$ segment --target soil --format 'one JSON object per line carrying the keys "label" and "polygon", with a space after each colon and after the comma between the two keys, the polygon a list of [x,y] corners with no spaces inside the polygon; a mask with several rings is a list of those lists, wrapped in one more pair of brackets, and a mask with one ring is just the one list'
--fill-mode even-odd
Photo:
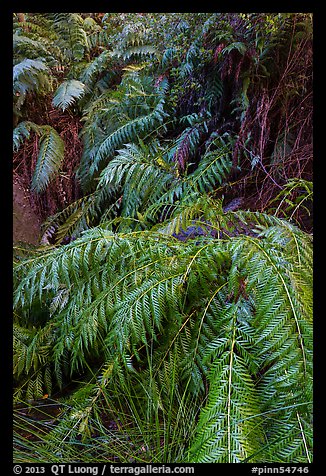
{"label": "soil", "polygon": [[41,220],[31,206],[29,190],[23,187],[16,176],[13,181],[13,240],[14,244],[21,242],[34,245],[40,244],[40,234]]}

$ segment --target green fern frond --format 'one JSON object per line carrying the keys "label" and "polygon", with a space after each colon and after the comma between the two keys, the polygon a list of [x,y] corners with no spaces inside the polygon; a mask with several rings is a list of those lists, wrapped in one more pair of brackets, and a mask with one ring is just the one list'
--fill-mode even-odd
{"label": "green fern frond", "polygon": [[[18,262],[15,268],[15,308],[29,308],[35,300],[51,299],[51,324],[56,331],[56,338],[51,345],[56,379],[78,372],[87,367],[90,358],[101,358],[133,373],[156,355],[152,363],[156,378],[169,378],[163,371],[170,351],[177,352],[179,365],[176,376],[181,393],[184,384],[192,398],[201,398],[199,421],[190,441],[189,462],[286,461],[293,457],[298,463],[311,459],[310,415],[312,355],[311,300],[311,244],[309,238],[294,226],[271,216],[269,220],[262,214],[242,212],[242,219],[257,229],[260,220],[261,232],[259,237],[241,235],[224,240],[210,239],[198,246],[194,239],[188,242],[174,241],[158,232],[144,232],[116,234],[101,227],[87,231],[78,239],[66,246],[47,250],[38,256]],[[212,227],[219,226],[215,210],[207,205],[205,216],[210,218]],[[21,357],[20,369],[33,361],[23,350],[19,350]],[[163,390],[154,397],[162,408],[168,404]],[[206,209],[198,203],[197,215]],[[236,214],[241,212],[229,212],[224,219]],[[29,393],[35,390],[32,378]],[[40,334],[36,341],[41,345],[42,339]],[[280,441],[286,441],[286,450]]]}
{"label": "green fern frond", "polygon": [[232,141],[227,135],[226,140],[222,137],[215,138],[211,145],[212,150],[208,147],[199,164],[196,170],[187,176],[182,178],[178,177],[172,182],[168,190],[163,193],[153,205],[149,206],[145,215],[154,220],[163,209],[165,214],[170,213],[171,207],[173,211],[179,203],[193,202],[202,194],[214,191],[225,179],[228,175],[231,169],[232,161],[230,152]]}
{"label": "green fern frond", "polygon": [[210,110],[220,104],[219,102],[223,95],[224,87],[223,82],[220,76],[218,69],[216,67],[212,67],[207,77],[207,82],[205,94],[205,100],[207,101],[208,109]]}
{"label": "green fern frond", "polygon": [[110,45],[110,41],[112,41],[112,37],[109,31],[101,29],[101,30],[93,32],[92,33],[87,35],[87,37],[88,45],[89,49],[101,47],[106,47]]}
{"label": "green fern frond", "polygon": [[113,57],[121,58],[122,56],[123,60],[127,60],[131,58],[133,59],[134,57],[143,59],[143,58],[148,56],[150,57],[154,55],[157,51],[155,47],[150,45],[138,45],[140,46],[135,46],[129,47],[123,50],[124,51],[118,50],[114,50],[112,53]]}
{"label": "green fern frond", "polygon": [[43,135],[41,135],[39,152],[37,161],[31,184],[31,189],[39,194],[45,190],[49,183],[58,172],[64,159],[64,142],[56,131],[50,126],[43,126]]}
{"label": "green fern frond", "polygon": [[52,83],[50,77],[48,76],[49,70],[45,63],[40,60],[25,59],[13,67],[13,88],[14,98],[18,97],[15,104],[18,111],[20,109],[25,99],[27,93],[33,92],[33,91],[44,94],[52,90]]}
{"label": "green fern frond", "polygon": [[160,101],[152,112],[147,115],[140,116],[127,122],[117,129],[106,138],[99,147],[98,151],[90,168],[89,172],[91,176],[98,170],[101,162],[114,154],[115,151],[125,143],[135,140],[138,136],[141,137],[156,129],[160,125],[162,124],[164,119],[167,115],[164,111],[163,107],[164,101]]}
{"label": "green fern frond", "polygon": [[86,123],[83,131],[85,147],[78,174],[83,186],[87,188],[92,181],[107,164],[110,159],[114,156],[116,151],[126,143],[135,141],[139,138],[153,134],[163,125],[167,115],[164,109],[167,82],[163,81],[154,93],[149,89],[153,87],[152,79],[145,77],[141,77],[138,71],[130,71],[125,74],[118,90],[104,93],[89,107],[85,116]]}
{"label": "green fern frond", "polygon": [[200,131],[198,125],[194,125],[193,127],[186,128],[178,138],[177,137],[174,156],[175,161],[178,165],[180,171],[184,171],[188,161],[196,150],[200,141]]}
{"label": "green fern frond", "polygon": [[110,62],[112,58],[112,52],[105,50],[98,56],[92,61],[88,63],[86,67],[82,73],[80,79],[85,85],[91,88],[99,75],[101,73],[106,69],[107,69]]}
{"label": "green fern frond", "polygon": [[17,388],[15,392],[15,399],[19,400],[22,391],[25,393],[28,400],[35,400],[42,397],[45,393],[51,393],[52,387],[52,380],[49,359],[50,342],[53,336],[53,330],[51,325],[37,331],[35,329],[29,330],[18,325],[14,324],[13,333],[14,366],[13,371],[14,378],[22,380],[22,383]]}
{"label": "green fern frond", "polygon": [[163,69],[167,69],[168,67],[172,66],[173,62],[173,60],[175,60],[179,61],[178,55],[178,51],[176,47],[169,47],[171,48],[167,48],[163,53],[161,61],[162,67]]}
{"label": "green fern frond", "polygon": [[64,81],[57,89],[54,95],[52,102],[53,106],[60,108],[64,111],[68,107],[85,94],[86,90],[86,86],[81,82],[73,79],[73,80]]}
{"label": "green fern frond", "polygon": [[52,23],[54,30],[58,36],[58,43],[62,48],[67,58],[71,61],[79,61],[83,59],[84,55],[88,48],[88,43],[86,33],[83,27],[84,24],[82,19],[78,13],[55,13],[53,14],[47,14]]}
{"label": "green fern frond", "polygon": [[151,57],[157,52],[156,47],[149,43],[147,36],[147,32],[145,26],[137,22],[132,25],[126,25],[121,33],[120,37],[118,40],[118,45],[113,52],[113,55],[118,58],[122,57],[125,61],[126,60],[137,58],[146,58],[147,56]]}
{"label": "green fern frond", "polygon": [[26,20],[22,23],[21,21],[13,23],[13,31],[19,35],[25,35],[35,41],[42,39],[46,43],[50,44],[50,43],[55,41],[56,37],[55,33],[52,31],[50,22],[43,17],[36,14],[34,14],[33,18]]}
{"label": "green fern frond", "polygon": [[242,42],[232,42],[224,48],[223,47],[222,54],[229,53],[234,50],[236,50],[243,55],[246,51],[247,49],[246,45]]}
{"label": "green fern frond", "polygon": [[[141,212],[146,207],[146,203],[150,202],[154,202],[156,197],[160,194],[160,190],[166,189],[168,185],[173,178],[173,174],[162,167],[155,157],[151,155],[149,147],[140,141],[140,145],[132,144],[127,144],[125,148],[118,150],[118,155],[110,161],[107,167],[102,171],[99,183],[97,188],[101,189],[115,185],[119,185],[123,193],[122,210],[121,212],[123,216],[136,217],[137,211]],[[158,149],[157,154],[160,154]]]}
{"label": "green fern frond", "polygon": [[31,130],[39,135],[42,134],[42,126],[40,126],[30,121],[23,121],[19,123],[19,125],[14,129],[13,134],[13,148],[14,152],[17,152],[19,148],[25,140],[30,138],[30,136]]}
{"label": "green fern frond", "polygon": [[[14,105],[17,119],[29,118],[25,100],[28,94],[52,93],[52,105],[64,111],[77,104],[81,113],[83,149],[76,176],[84,193],[74,202],[47,219],[43,228],[55,227],[54,245],[14,249],[14,402],[40,400],[48,393],[69,390],[70,396],[61,400],[61,414],[43,431],[34,430],[24,439],[24,427],[17,427],[18,462],[70,459],[76,462],[126,462],[261,463],[304,464],[312,462],[313,298],[313,237],[293,224],[299,210],[309,212],[312,182],[290,179],[271,205],[276,215],[235,209],[223,204],[223,192],[228,198],[232,166],[240,143],[250,148],[262,131],[253,127],[248,137],[243,120],[254,111],[267,112],[271,91],[276,91],[275,102],[287,98],[280,110],[290,120],[300,101],[294,90],[308,94],[308,69],[295,59],[297,41],[308,41],[307,26],[293,23],[293,14],[264,14],[262,23],[259,14],[147,14],[104,14],[52,13],[14,16]],[[34,139],[39,151],[31,189],[41,194],[60,170],[65,157],[63,140],[52,127],[22,120],[14,130],[14,152],[26,141]],[[276,132],[277,144],[271,159],[280,159],[281,148],[295,145],[292,131]],[[302,67],[294,86],[288,78],[279,85],[283,70]],[[251,98],[261,83],[266,94],[257,108]],[[238,157],[244,178],[252,157]],[[232,197],[247,183],[242,180],[232,183]],[[309,174],[297,156],[292,165]],[[169,23],[168,34],[160,27]],[[265,135],[271,122],[268,114]],[[304,127],[297,138],[306,136]]]}
{"label": "green fern frond", "polygon": [[48,68],[44,62],[39,60],[25,59],[24,60],[14,66],[13,71],[13,80],[14,82],[27,73],[29,75],[34,75],[41,71],[45,72],[48,71]]}
{"label": "green fern frond", "polygon": [[[246,304],[239,303],[227,306],[223,314],[218,317],[220,326],[224,327],[223,337],[217,333],[217,338],[210,346],[209,358],[213,359],[208,376],[210,385],[207,402],[201,411],[198,425],[196,429],[197,436],[190,450],[190,461],[199,462],[218,462],[231,463],[240,462],[258,449],[262,444],[264,436],[259,416],[259,400],[251,375],[250,362],[253,358],[253,336],[248,335],[248,325],[252,316],[246,309]],[[258,415],[256,418],[247,418]]]}
{"label": "green fern frond", "polygon": [[209,192],[214,190],[217,185],[221,185],[223,181],[230,171],[232,163],[231,164],[230,148],[232,141],[228,145],[228,135],[225,142],[224,137],[218,138],[214,141],[214,145],[218,146],[217,150],[208,150],[200,162],[198,167],[193,174],[190,175],[188,179],[190,185],[201,192]]}
{"label": "green fern frond", "polygon": [[46,57],[49,53],[46,45],[41,41],[34,40],[26,36],[16,34],[13,35],[13,48],[16,54],[21,57],[21,61],[25,58],[32,58],[36,60],[40,57]]}

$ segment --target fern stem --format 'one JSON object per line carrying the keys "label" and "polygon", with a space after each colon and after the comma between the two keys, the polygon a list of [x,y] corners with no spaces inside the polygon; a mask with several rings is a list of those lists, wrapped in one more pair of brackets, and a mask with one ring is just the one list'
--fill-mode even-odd
{"label": "fern stem", "polygon": [[228,462],[230,463],[232,462],[231,455],[231,423],[230,418],[231,418],[230,414],[231,410],[231,390],[232,380],[233,362],[234,348],[235,342],[236,324],[235,326],[236,318],[236,313],[234,314],[233,325],[233,332],[231,349],[230,356],[229,372],[228,387],[227,413],[227,420],[228,442]]}
{"label": "fern stem", "polygon": [[[304,446],[308,462],[311,463],[311,462],[308,449],[306,440],[304,430],[302,426],[302,425],[299,414],[300,413],[296,412],[296,416],[299,424],[300,429],[300,433],[302,436]],[[288,373],[285,369],[285,373],[288,374]],[[293,394],[292,391],[291,394]]]}
{"label": "fern stem", "polygon": [[298,412],[296,412],[296,414],[300,428],[300,430],[302,437],[305,450],[308,462],[308,463],[312,463],[311,462],[309,454],[306,440],[304,432],[300,418]]}
{"label": "fern stem", "polygon": [[194,357],[196,355],[199,343],[199,339],[201,334],[201,330],[203,325],[204,319],[211,303],[214,298],[219,291],[225,286],[229,283],[228,282],[227,280],[225,283],[215,290],[215,291],[212,296],[209,300],[208,303],[205,308],[201,319],[198,331],[198,336],[196,345],[194,353]]}

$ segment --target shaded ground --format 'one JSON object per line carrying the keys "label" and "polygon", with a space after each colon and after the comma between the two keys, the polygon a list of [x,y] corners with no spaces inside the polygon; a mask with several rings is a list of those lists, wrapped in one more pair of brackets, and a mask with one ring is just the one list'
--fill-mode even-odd
{"label": "shaded ground", "polygon": [[31,206],[29,198],[29,191],[23,188],[22,184],[19,182],[18,178],[14,178],[13,183],[13,240],[14,244],[21,242],[35,245],[39,243],[40,237],[40,232],[41,220],[34,211]]}

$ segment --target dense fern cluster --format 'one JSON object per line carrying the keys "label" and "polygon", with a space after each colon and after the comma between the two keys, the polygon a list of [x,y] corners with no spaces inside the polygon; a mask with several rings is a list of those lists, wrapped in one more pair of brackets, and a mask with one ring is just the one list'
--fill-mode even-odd
{"label": "dense fern cluster", "polygon": [[[84,192],[104,195],[98,183],[101,174],[123,147],[130,143],[138,147],[141,138],[146,147],[155,140],[169,171],[182,181],[190,182],[190,174],[204,166],[203,159],[211,149],[211,143],[226,134],[233,143],[231,150],[233,176],[247,175],[249,160],[251,170],[267,173],[272,183],[280,188],[279,161],[282,156],[292,169],[292,159],[310,139],[302,137],[295,145],[291,138],[295,132],[293,127],[286,125],[286,135],[271,131],[270,117],[276,106],[264,91],[276,88],[273,98],[281,103],[283,99],[280,82],[287,72],[292,77],[296,56],[290,57],[291,52],[307,46],[312,39],[308,19],[295,14],[274,15],[260,14],[185,14],[182,20],[175,14],[158,15],[154,14],[136,15],[131,23],[130,14],[121,14],[121,19],[129,20],[123,28],[113,13],[104,15],[100,25],[89,15],[62,14],[33,14],[23,23],[14,23],[15,41],[14,89],[17,117],[24,117],[26,113],[21,110],[27,94],[53,94],[52,103],[54,107],[64,110],[75,108],[84,124],[81,134],[83,142],[83,152],[76,175]],[[47,186],[59,170],[57,165],[65,160],[62,147],[53,158],[56,143],[52,139],[46,155],[39,154],[37,165],[49,175],[42,180]],[[80,209],[83,224],[100,222],[92,207]],[[306,84],[291,84],[294,97],[309,86],[310,76],[302,71],[301,78],[307,77]],[[214,175],[208,188],[213,190],[217,183],[225,183],[230,171],[228,166],[216,182]],[[24,140],[20,123],[14,132],[19,144]],[[113,196],[105,204],[99,196],[101,210],[111,208]],[[131,209],[144,208],[147,204],[134,203]],[[279,69],[275,68],[274,56],[279,55]],[[162,28],[165,20],[170,21],[170,29]],[[282,187],[290,179],[286,176],[280,180]],[[72,232],[80,233],[81,221]],[[59,220],[56,225],[67,228],[67,224]],[[66,220],[70,209],[59,216]],[[269,155],[271,164],[261,164]],[[275,150],[269,149],[274,136]],[[292,113],[299,104],[291,103]],[[291,28],[295,28],[294,37],[290,35]],[[30,53],[31,41],[35,52]],[[215,146],[216,155],[222,154]],[[256,103],[256,95],[262,98]],[[279,123],[285,125],[280,116]],[[45,191],[41,186],[37,191]]]}
{"label": "dense fern cluster", "polygon": [[[298,123],[286,129],[286,137],[272,129],[271,120],[283,96],[279,85],[298,45],[310,41],[309,18],[295,14],[193,14],[90,14],[64,13],[56,14],[28,14],[14,19],[14,152],[28,140],[38,139],[38,156],[31,189],[40,195],[63,166],[68,145],[53,127],[29,120],[27,97],[50,97],[51,107],[81,119],[83,150],[75,173],[83,194],[78,199],[48,218],[46,225],[56,230],[54,244],[24,251],[15,249],[14,278],[14,357],[15,403],[40,401],[46,395],[58,395],[63,408],[57,423],[42,438],[44,444],[25,445],[18,430],[16,437],[17,461],[57,461],[67,458],[72,461],[169,462],[312,462],[312,235],[299,228],[298,209],[308,213],[313,190],[308,176],[296,180],[288,176],[304,137],[301,127],[297,143],[290,141]],[[269,207],[271,213],[225,208],[225,195],[233,199],[232,186],[243,180],[252,184],[262,173],[278,187]],[[301,78],[301,83],[291,85],[288,105],[293,112],[299,105],[292,97],[293,88],[309,84]],[[75,386],[65,400],[60,396],[74,381]],[[283,109],[276,124],[289,120]],[[279,55],[280,70],[275,70],[275,57]],[[284,158],[284,175],[280,170],[280,157]],[[257,105],[257,123],[252,115]],[[162,28],[168,17],[170,28]]]}
{"label": "dense fern cluster", "polygon": [[[110,393],[111,385],[118,385],[124,391],[121,373],[126,373],[137,389],[140,408],[136,403],[137,411],[141,413],[148,386],[154,387],[159,396],[159,408],[153,407],[150,412],[161,410],[163,414],[176,397],[160,379],[172,379],[178,392],[193,405],[196,400],[199,419],[192,439],[184,441],[183,458],[200,462],[275,461],[311,461],[311,377],[312,369],[311,278],[312,256],[310,238],[289,223],[266,216],[240,212],[236,219],[247,222],[260,233],[255,237],[242,235],[221,240],[206,236],[182,242],[159,232],[136,232],[115,234],[103,227],[95,228],[67,246],[51,249],[18,263],[15,268],[15,376],[20,383],[15,394],[18,402],[24,394],[29,399],[40,398],[54,387],[63,385],[92,366],[103,391]],[[100,402],[85,400],[94,413]],[[211,222],[212,227],[221,228],[224,224]],[[82,411],[79,420],[80,426],[85,416]],[[90,385],[90,400],[94,390]],[[154,415],[142,415],[145,420]],[[229,220],[225,214],[225,227]]]}

